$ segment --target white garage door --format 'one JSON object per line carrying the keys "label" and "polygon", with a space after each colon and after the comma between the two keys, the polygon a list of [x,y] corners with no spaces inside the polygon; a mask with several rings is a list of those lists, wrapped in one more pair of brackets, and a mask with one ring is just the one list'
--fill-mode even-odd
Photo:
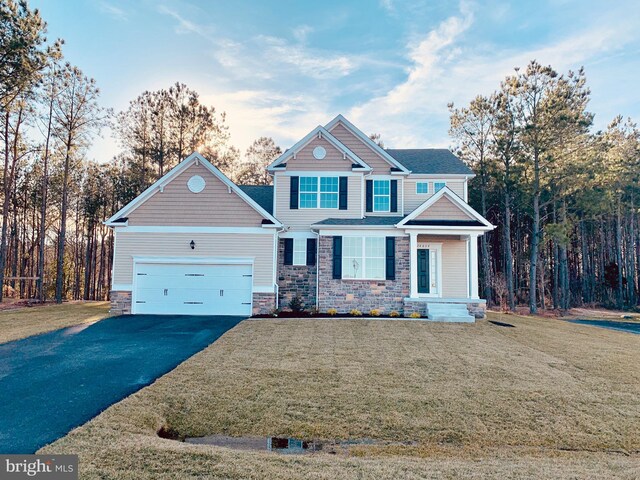
{"label": "white garage door", "polygon": [[136,273],[136,285],[134,295],[134,314],[177,314],[200,315],[238,315],[247,316],[251,315],[252,290],[252,265],[201,265],[179,264],[137,264]]}

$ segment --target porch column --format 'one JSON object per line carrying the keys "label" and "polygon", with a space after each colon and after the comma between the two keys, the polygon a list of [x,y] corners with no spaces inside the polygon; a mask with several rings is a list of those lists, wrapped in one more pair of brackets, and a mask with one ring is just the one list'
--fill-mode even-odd
{"label": "porch column", "polygon": [[418,290],[417,286],[418,282],[417,265],[417,233],[409,232],[410,240],[410,297],[414,298],[418,296]]}
{"label": "porch column", "polygon": [[478,264],[478,234],[469,234],[469,261],[470,283],[470,298],[479,298],[479,287]]}

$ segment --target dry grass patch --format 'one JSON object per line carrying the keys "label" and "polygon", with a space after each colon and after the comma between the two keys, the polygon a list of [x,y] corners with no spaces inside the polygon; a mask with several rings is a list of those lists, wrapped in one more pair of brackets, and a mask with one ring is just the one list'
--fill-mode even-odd
{"label": "dry grass patch", "polygon": [[109,302],[83,302],[81,303],[67,303],[60,305],[26,307],[14,310],[0,311],[0,343],[3,343],[71,326],[87,323],[92,323],[108,316]]}
{"label": "dry grass patch", "polygon": [[[44,450],[53,453],[80,453],[83,476],[87,478],[309,478],[425,478],[498,476],[502,478],[594,478],[611,475],[634,479],[640,459],[640,336],[593,328],[553,320],[509,316],[501,319],[517,326],[503,329],[483,321],[474,325],[439,324],[410,321],[325,320],[260,320],[243,322],[212,345],[148,387],[115,406]],[[385,442],[417,442],[417,446],[357,447],[350,457],[331,457],[325,454],[293,458],[258,452],[238,452],[216,447],[195,446],[158,438],[155,433],[164,425],[182,436],[224,435],[282,435],[323,440],[369,439]]]}

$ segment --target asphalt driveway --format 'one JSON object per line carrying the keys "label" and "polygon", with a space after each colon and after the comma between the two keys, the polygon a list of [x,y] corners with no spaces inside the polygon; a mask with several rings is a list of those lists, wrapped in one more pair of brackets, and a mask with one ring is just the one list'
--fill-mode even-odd
{"label": "asphalt driveway", "polygon": [[72,327],[0,345],[0,453],[32,453],[94,417],[109,406],[152,382],[216,340],[223,334],[241,321],[244,317],[207,316],[175,316],[135,315],[109,318],[89,326]]}

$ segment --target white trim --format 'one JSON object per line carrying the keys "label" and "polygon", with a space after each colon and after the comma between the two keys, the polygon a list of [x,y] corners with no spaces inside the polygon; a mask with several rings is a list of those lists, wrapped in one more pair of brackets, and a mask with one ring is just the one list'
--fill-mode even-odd
{"label": "white trim", "polygon": [[279,176],[274,174],[272,175],[273,179],[273,197],[272,206],[273,216],[277,218],[276,205],[277,204],[276,200],[277,192],[278,192],[277,187],[277,176]]}
{"label": "white trim", "polygon": [[[307,239],[298,237],[299,238],[293,238],[292,255],[292,266],[307,266]],[[300,253],[305,252],[302,256],[302,262],[296,262],[296,253],[300,254]],[[298,247],[302,246],[302,252],[299,249],[297,253],[296,250],[296,244]]]}
{"label": "white trim", "polygon": [[[418,195],[427,195],[431,194],[431,188],[430,186],[431,182],[424,180],[417,180],[415,183],[416,190],[415,194]],[[427,186],[427,191],[425,192],[418,192],[418,185],[421,184],[426,184]]]}
{"label": "white trim", "polygon": [[[129,233],[182,233],[205,234],[246,234],[269,235],[275,235],[277,231],[270,229],[266,229],[262,227],[217,227],[195,226],[132,226],[117,230],[120,232]],[[272,225],[270,227],[276,227]]]}
{"label": "white trim", "polygon": [[[317,127],[272,162],[267,168],[267,170],[272,172],[273,168],[287,161],[292,157],[295,159],[297,153],[312,141],[317,138],[323,138],[344,154],[343,157],[346,160],[348,156],[352,163],[356,163],[362,166],[364,171],[370,171],[371,167],[362,160],[353,152],[329,132],[325,127],[318,125]],[[322,162],[322,160],[318,160],[318,162]]]}
{"label": "white trim", "polygon": [[478,259],[478,235],[470,235],[469,263],[470,267],[470,298],[478,298],[479,296]]}
{"label": "white trim", "polygon": [[[337,176],[325,173],[324,175],[299,175],[298,198],[298,210],[339,210],[340,202],[340,176]],[[322,192],[321,181],[322,178],[336,179],[338,190],[334,192]],[[317,178],[316,189],[314,192],[310,191],[302,191],[301,180],[303,178]],[[302,207],[301,202],[301,194],[316,194],[316,207]],[[321,207],[321,198],[322,194],[329,195],[336,195],[336,207]],[[347,192],[348,190],[348,181],[347,183]]]}
{"label": "white trim", "polygon": [[415,301],[435,303],[463,303],[467,304],[472,303],[477,303],[481,304],[486,303],[486,299],[474,298],[456,298],[444,297],[440,298],[432,297],[431,298],[425,297],[405,297],[404,300],[409,301]]}
{"label": "white trim", "polygon": [[279,238],[294,238],[292,239],[299,238],[317,238],[318,235],[316,233],[309,231],[287,231],[289,232],[284,232],[279,234]]}
{"label": "white trim", "polygon": [[410,298],[414,298],[418,297],[417,284],[417,239],[418,233],[411,232],[410,235]]}
{"label": "white trim", "polygon": [[138,256],[132,256],[134,264],[137,263],[142,263],[146,264],[150,263],[159,264],[200,264],[204,265],[215,264],[227,265],[236,264],[253,264],[256,257],[160,257]]}
{"label": "white trim", "polygon": [[395,159],[382,148],[374,142],[365,134],[346,119],[343,115],[339,114],[324,127],[328,130],[333,129],[338,123],[342,123],[345,128],[355,135],[372,150],[393,166],[398,168],[403,172],[409,173],[410,171]]}
{"label": "white trim", "polygon": [[380,236],[384,236],[405,237],[406,234],[396,229],[392,228],[363,229],[361,225],[355,228],[349,228],[337,229],[334,227],[326,229],[318,229],[319,236],[371,236],[375,237]]}
{"label": "white trim", "polygon": [[[431,293],[432,286],[429,287],[430,293],[421,293],[417,291],[417,282],[416,285],[416,293],[418,297],[433,298],[438,298],[442,297],[442,287],[443,283],[442,274],[442,243],[436,242],[416,242],[416,260],[417,258],[417,250],[422,249],[428,249],[430,257],[433,250],[436,256],[436,267],[435,272],[436,280],[435,293]],[[433,263],[431,258],[429,258],[429,280],[432,281],[432,271]],[[417,281],[417,263],[416,265],[416,283]]]}
{"label": "white trim", "polygon": [[416,231],[421,234],[440,235],[459,235],[482,234],[490,230],[485,227],[455,227],[453,226],[443,227],[417,226],[405,226],[399,227],[407,233],[412,231]]}
{"label": "white trim", "polygon": [[[446,186],[436,193],[435,193],[421,205],[418,207],[410,214],[397,224],[397,227],[409,228],[413,226],[406,225],[406,223],[413,220],[439,200],[441,198],[446,195],[453,203],[470,216],[484,225],[484,227],[463,227],[461,228],[473,230],[479,228],[485,231],[493,230],[496,227],[491,224],[483,217]],[[461,227],[446,227],[454,229]]]}
{"label": "white trim", "polygon": [[255,286],[251,289],[253,293],[275,293],[275,286]]}
{"label": "white trim", "polygon": [[343,240],[342,255],[342,265],[341,280],[346,281],[380,281],[386,279],[386,254],[382,257],[375,257],[378,259],[382,258],[385,267],[381,278],[367,277],[345,278],[344,271],[346,262],[344,260],[345,256],[344,249],[344,238],[361,239],[361,250],[362,272],[364,274],[367,264],[367,258],[366,239],[371,238],[382,239],[384,245],[386,246],[385,240],[386,236],[378,235],[377,236],[365,235],[363,236],[350,234],[341,236]]}
{"label": "white trim", "polygon": [[131,284],[112,284],[112,286],[111,290],[114,291],[132,291],[133,285]]}
{"label": "white trim", "polygon": [[363,176],[364,170],[357,172],[351,171],[329,170],[312,170],[286,170],[288,171],[277,172],[274,176],[302,176],[319,177],[336,176],[340,177],[343,176],[352,177]]}
{"label": "white trim", "polygon": [[463,200],[468,203],[468,181],[466,178],[463,183]]}
{"label": "white trim", "polygon": [[219,170],[198,152],[194,152],[188,157],[121,209],[103,223],[108,226],[118,226],[118,222],[114,224],[115,220],[126,216],[141,204],[147,200],[177,176],[195,163],[200,163],[227,186],[229,190],[234,192],[250,206],[266,219],[270,220],[276,225],[281,226],[282,224],[253,200]]}

